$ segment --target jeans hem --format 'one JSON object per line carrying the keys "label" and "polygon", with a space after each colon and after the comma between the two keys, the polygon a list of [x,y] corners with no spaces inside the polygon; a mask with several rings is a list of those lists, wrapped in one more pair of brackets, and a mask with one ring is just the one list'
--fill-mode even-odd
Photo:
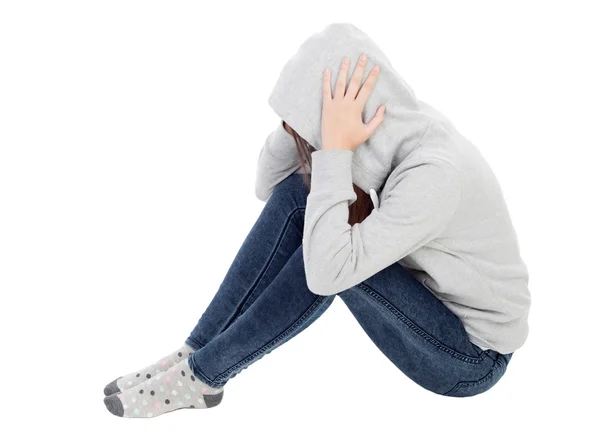
{"label": "jeans hem", "polygon": [[190,368],[194,374],[198,378],[204,383],[213,388],[219,388],[223,387],[225,383],[220,384],[214,381],[209,379],[198,367],[195,363],[191,354],[188,358],[188,364]]}
{"label": "jeans hem", "polygon": [[194,351],[196,351],[200,349],[204,346],[206,346],[204,344],[200,343],[192,337],[191,336],[186,339],[185,344],[186,344],[194,349]]}

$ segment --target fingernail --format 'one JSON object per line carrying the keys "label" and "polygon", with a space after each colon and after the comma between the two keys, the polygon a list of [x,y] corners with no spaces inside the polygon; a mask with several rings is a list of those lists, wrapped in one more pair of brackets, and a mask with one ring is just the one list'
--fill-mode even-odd
{"label": "fingernail", "polygon": [[367,57],[366,54],[362,54],[360,58],[362,62],[363,61],[366,61]]}
{"label": "fingernail", "polygon": [[345,65],[349,64],[349,57],[345,57],[343,61],[343,62]]}
{"label": "fingernail", "polygon": [[378,72],[380,70],[380,66],[379,65],[375,65],[373,69],[374,71]]}

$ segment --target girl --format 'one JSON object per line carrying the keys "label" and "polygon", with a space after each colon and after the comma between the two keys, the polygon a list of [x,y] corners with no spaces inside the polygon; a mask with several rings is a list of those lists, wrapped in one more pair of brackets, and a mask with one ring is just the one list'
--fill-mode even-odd
{"label": "girl", "polygon": [[515,350],[522,346],[527,338],[530,301],[527,269],[520,256],[518,242],[500,187],[491,169],[474,145],[458,132],[448,119],[416,97],[376,44],[366,34],[350,23],[334,23],[307,39],[283,69],[268,102],[282,120],[266,140],[257,161],[256,196],[267,203],[239,251],[216,294],[182,347],[151,365],[113,380],[105,389],[107,410],[121,417],[152,417],[181,408],[211,408],[221,403],[226,383],[241,371],[299,333],[320,317],[339,296],[374,343],[404,374],[427,390],[443,396],[466,397],[486,392],[501,379]]}

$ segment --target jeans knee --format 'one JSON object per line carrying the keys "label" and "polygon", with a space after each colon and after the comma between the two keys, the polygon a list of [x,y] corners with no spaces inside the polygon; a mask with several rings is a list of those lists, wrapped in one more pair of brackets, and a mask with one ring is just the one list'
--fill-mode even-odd
{"label": "jeans knee", "polygon": [[300,207],[305,208],[307,197],[310,190],[304,181],[303,174],[292,174],[276,185],[271,196],[270,200],[276,201],[284,205],[285,207],[293,209]]}

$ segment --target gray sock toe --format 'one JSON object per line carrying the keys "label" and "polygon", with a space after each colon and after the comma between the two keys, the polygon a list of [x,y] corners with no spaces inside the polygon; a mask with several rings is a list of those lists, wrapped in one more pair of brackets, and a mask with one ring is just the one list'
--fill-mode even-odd
{"label": "gray sock toe", "polygon": [[216,406],[221,402],[223,397],[224,391],[219,392],[221,393],[215,394],[203,395],[204,400],[206,404],[207,408],[215,407]]}
{"label": "gray sock toe", "polygon": [[104,389],[104,392],[105,396],[108,396],[121,391],[117,385],[117,380],[118,380],[123,377],[119,377],[107,385]]}
{"label": "gray sock toe", "polygon": [[104,398],[104,402],[108,410],[113,414],[117,416],[122,417],[124,413],[123,405],[121,401],[117,395],[111,395]]}

